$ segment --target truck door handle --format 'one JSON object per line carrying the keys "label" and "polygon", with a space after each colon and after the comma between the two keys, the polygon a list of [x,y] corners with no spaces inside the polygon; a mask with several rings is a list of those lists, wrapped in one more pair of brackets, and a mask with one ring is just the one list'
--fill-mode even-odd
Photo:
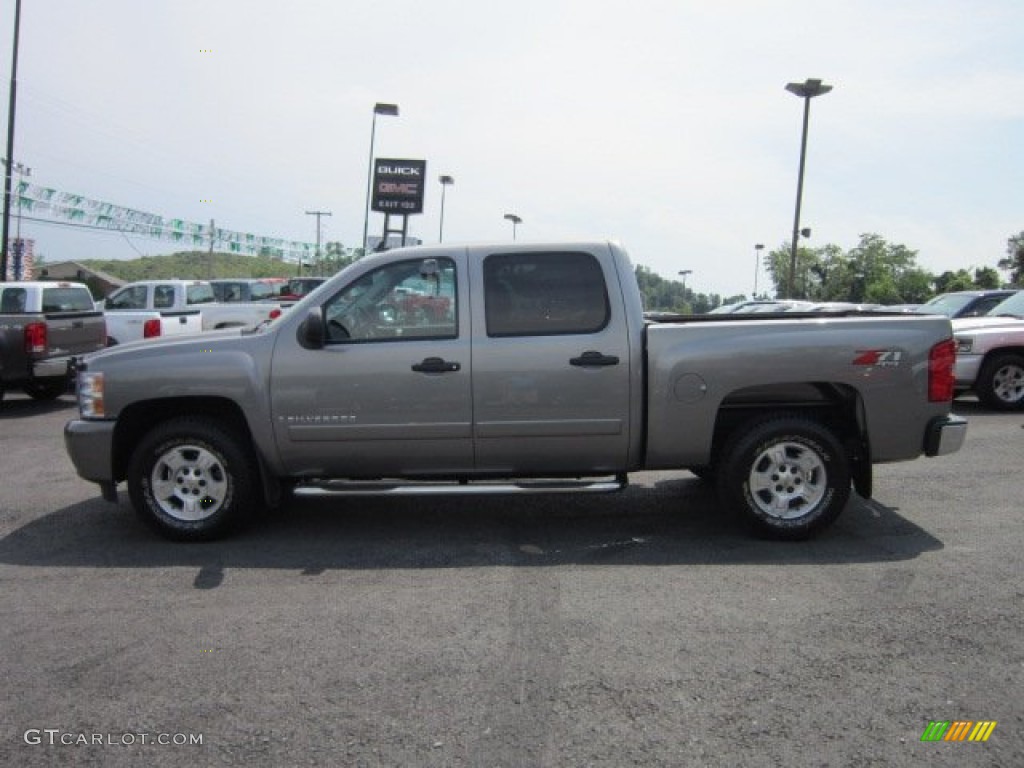
{"label": "truck door handle", "polygon": [[600,367],[617,365],[620,359],[616,356],[605,355],[596,351],[591,350],[584,352],[581,356],[570,359],[570,364],[574,366],[583,367]]}
{"label": "truck door handle", "polygon": [[438,357],[430,357],[425,359],[420,363],[412,365],[411,369],[415,372],[430,373],[458,372],[461,368],[460,363],[446,361]]}
{"label": "truck door handle", "polygon": [[185,324],[187,323],[187,319],[185,316],[181,316],[180,318],[179,316],[179,324]]}

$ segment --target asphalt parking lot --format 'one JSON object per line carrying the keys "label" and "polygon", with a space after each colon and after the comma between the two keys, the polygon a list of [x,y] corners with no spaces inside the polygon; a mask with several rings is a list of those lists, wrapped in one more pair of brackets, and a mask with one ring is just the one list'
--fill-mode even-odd
{"label": "asphalt parking lot", "polygon": [[[971,421],[966,445],[958,455],[876,468],[876,501],[853,500],[836,525],[810,543],[779,543],[750,539],[702,483],[687,473],[640,473],[626,492],[605,496],[341,501],[303,498],[228,541],[186,546],[156,539],[132,515],[123,490],[118,507],[100,500],[97,488],[77,478],[63,450],[61,425],[75,414],[72,397],[44,405],[10,392],[0,408],[0,637],[3,689],[0,765],[645,766],[1024,766],[1024,508],[1021,480],[1024,414],[993,414],[968,401],[955,408]],[[930,721],[996,721],[987,742],[922,742]]]}

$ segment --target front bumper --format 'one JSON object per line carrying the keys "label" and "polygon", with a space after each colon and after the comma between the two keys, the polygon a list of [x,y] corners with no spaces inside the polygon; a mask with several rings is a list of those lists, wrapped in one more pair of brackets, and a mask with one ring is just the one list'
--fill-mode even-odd
{"label": "front bumper", "polygon": [[976,381],[983,358],[983,355],[957,353],[954,369],[955,386],[959,390],[972,388]]}
{"label": "front bumper", "polygon": [[111,500],[111,495],[116,500],[115,483],[113,476],[113,438],[115,426],[115,421],[103,421],[75,419],[66,423],[64,430],[65,448],[79,476],[86,480],[97,483],[101,486],[104,498]]}
{"label": "front bumper", "polygon": [[930,422],[926,430],[924,447],[926,456],[931,457],[945,455],[958,451],[962,446],[966,436],[968,420],[950,413],[949,415],[937,417]]}

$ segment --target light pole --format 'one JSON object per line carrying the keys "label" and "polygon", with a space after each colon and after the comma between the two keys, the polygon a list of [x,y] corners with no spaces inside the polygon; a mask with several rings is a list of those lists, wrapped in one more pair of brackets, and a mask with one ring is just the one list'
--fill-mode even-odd
{"label": "light pole", "polygon": [[439,180],[442,187],[442,196],[440,214],[439,242],[443,243],[444,212],[445,204],[445,195],[446,187],[454,184],[454,180],[452,176],[448,175],[440,175]]}
{"label": "light pole", "polygon": [[764,245],[759,243],[754,245],[755,251],[755,267],[754,280],[753,299],[757,300],[757,289],[760,266],[760,252],[764,249]]}
{"label": "light pole", "polygon": [[[332,212],[315,210],[316,211],[305,211],[306,215],[311,215],[316,216],[316,242],[315,259],[317,264],[321,266],[321,274],[322,272],[322,265],[320,261],[321,223],[321,217],[326,216],[331,216]],[[298,276],[302,277],[302,269],[301,250],[298,268]]]}
{"label": "light pole", "polygon": [[506,213],[503,218],[512,222],[512,226],[513,240],[516,241],[516,230],[518,225],[522,223],[522,219],[518,216],[514,214]]}
{"label": "light pole", "polygon": [[376,119],[377,115],[392,116],[399,116],[399,108],[397,104],[376,103],[373,112],[367,180],[367,188],[364,215],[364,226],[362,242],[363,253],[366,249],[368,230],[368,222],[371,194]]}
{"label": "light pole", "polygon": [[684,270],[680,270],[678,273],[682,278],[683,296],[685,302],[686,299],[686,275],[692,274],[693,270],[688,269]]}
{"label": "light pole", "polygon": [[786,85],[785,89],[804,100],[803,125],[795,212],[791,248],[791,260],[788,278],[787,298],[795,298],[795,277],[803,181],[804,176],[810,100],[815,97],[832,91],[832,86],[823,84],[820,79],[808,79],[803,83],[790,83]]}

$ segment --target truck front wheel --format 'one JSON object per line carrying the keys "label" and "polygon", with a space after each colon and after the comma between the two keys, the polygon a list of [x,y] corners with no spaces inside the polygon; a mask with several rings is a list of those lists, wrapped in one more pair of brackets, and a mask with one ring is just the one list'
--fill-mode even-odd
{"label": "truck front wheel", "polygon": [[979,374],[975,387],[979,399],[987,406],[998,410],[1009,411],[1024,408],[1024,356],[1016,354],[1002,354],[987,361]]}
{"label": "truck front wheel", "polygon": [[232,432],[221,425],[191,418],[178,418],[158,425],[143,438],[133,454],[127,477],[129,494],[136,513],[160,534],[175,540],[196,541],[216,538],[238,524],[259,505],[259,480],[252,468],[257,464],[244,443]]}
{"label": "truck front wheel", "polygon": [[718,489],[721,501],[729,508],[739,510],[756,530],[773,538],[793,540],[806,538],[832,523],[844,508],[850,496],[851,482],[848,458],[833,433],[821,424],[799,416],[770,417],[739,429],[727,443],[719,466]]}

